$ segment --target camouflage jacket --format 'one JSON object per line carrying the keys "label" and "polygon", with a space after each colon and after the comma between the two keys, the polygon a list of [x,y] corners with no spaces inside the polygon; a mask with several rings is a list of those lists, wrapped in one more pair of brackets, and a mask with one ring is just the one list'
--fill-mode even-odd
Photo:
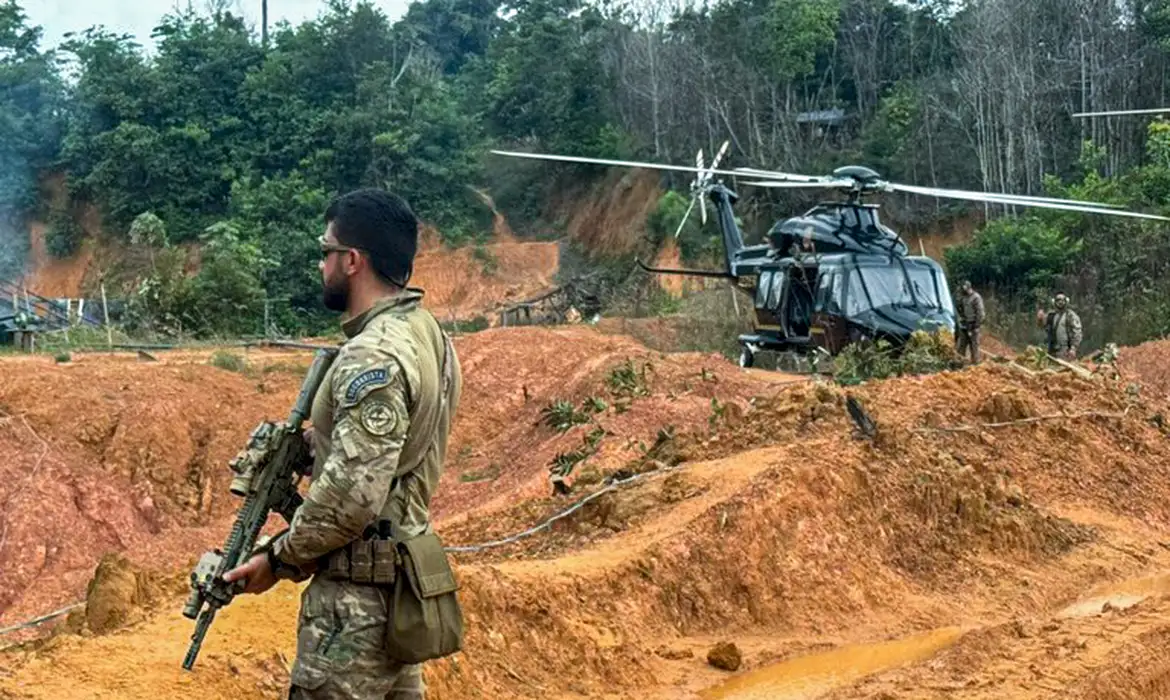
{"label": "camouflage jacket", "polygon": [[1045,319],[1048,345],[1048,352],[1058,354],[1070,349],[1076,351],[1082,340],[1082,325],[1078,315],[1073,310],[1066,307],[1063,311],[1057,310],[1049,313]]}
{"label": "camouflage jacket", "polygon": [[977,292],[972,291],[969,295],[960,293],[956,310],[960,327],[975,329],[981,327],[985,317],[984,304],[981,295]]}
{"label": "camouflage jacket", "polygon": [[[311,416],[314,433],[315,462],[309,492],[286,532],[274,542],[273,553],[280,561],[300,567],[362,537],[366,528],[383,519],[393,521],[406,536],[424,533],[430,526],[429,504],[441,476],[451,424],[461,393],[460,369],[454,349],[432,316],[420,306],[422,292],[411,289],[380,302],[342,325],[348,341],[342,346],[314,399]],[[443,403],[444,380],[442,373],[444,355],[448,356],[450,380]]]}

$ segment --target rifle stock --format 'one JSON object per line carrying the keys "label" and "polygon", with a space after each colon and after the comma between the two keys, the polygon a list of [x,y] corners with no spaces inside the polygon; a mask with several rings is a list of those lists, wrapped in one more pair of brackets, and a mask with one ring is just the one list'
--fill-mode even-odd
{"label": "rifle stock", "polygon": [[271,513],[276,511],[289,523],[302,500],[296,488],[310,460],[301,425],[309,415],[313,399],[338,350],[330,348],[318,350],[302,384],[301,388],[287,421],[281,423],[263,422],[254,429],[246,446],[229,465],[234,473],[230,489],[233,494],[244,498],[231,531],[223,547],[203,554],[191,575],[191,592],[183,610],[184,616],[197,621],[182,668],[191,669],[217,611],[231,602],[244,588],[245,582],[226,583],[222,575],[243,563],[252,555],[259,534]]}

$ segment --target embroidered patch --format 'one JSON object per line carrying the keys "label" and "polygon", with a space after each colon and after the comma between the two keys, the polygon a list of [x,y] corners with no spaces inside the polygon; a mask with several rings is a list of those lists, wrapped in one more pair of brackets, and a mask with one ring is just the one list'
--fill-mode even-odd
{"label": "embroidered patch", "polygon": [[362,406],[360,412],[360,422],[364,429],[371,434],[377,436],[384,436],[390,434],[397,427],[398,416],[390,405],[383,401],[374,399],[366,402]]}
{"label": "embroidered patch", "polygon": [[382,368],[378,368],[365,371],[353,379],[348,386],[345,392],[345,401],[347,405],[354,405],[364,390],[389,384],[388,373],[386,369]]}

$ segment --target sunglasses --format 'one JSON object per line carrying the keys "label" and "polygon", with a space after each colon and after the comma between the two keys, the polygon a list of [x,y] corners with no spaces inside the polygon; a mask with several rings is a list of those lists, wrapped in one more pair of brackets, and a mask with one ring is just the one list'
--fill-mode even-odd
{"label": "sunglasses", "polygon": [[330,243],[325,240],[324,236],[320,236],[318,239],[322,258],[326,258],[331,252],[345,252],[358,250],[356,248]]}

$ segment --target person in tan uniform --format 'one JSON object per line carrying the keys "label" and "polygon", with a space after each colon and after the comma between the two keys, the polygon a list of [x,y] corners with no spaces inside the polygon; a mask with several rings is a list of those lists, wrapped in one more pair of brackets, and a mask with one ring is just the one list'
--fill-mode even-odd
{"label": "person in tan uniform", "polygon": [[1045,329],[1047,344],[1047,352],[1054,357],[1070,360],[1076,359],[1079,346],[1083,338],[1083,330],[1081,321],[1077,313],[1069,308],[1068,297],[1062,293],[1058,293],[1053,300],[1055,311],[1047,312],[1040,308],[1037,312],[1037,325]]}
{"label": "person in tan uniform", "polygon": [[983,300],[980,294],[973,289],[970,281],[963,280],[960,286],[960,293],[956,307],[957,315],[956,333],[955,337],[957,354],[962,358],[969,350],[972,364],[978,364],[981,359],[980,345],[981,333],[981,326],[985,319],[985,312]]}
{"label": "person in tan uniform", "polygon": [[271,547],[225,575],[225,580],[247,579],[245,592],[263,593],[281,579],[312,580],[303,593],[289,698],[293,700],[420,700],[426,694],[419,664],[399,663],[384,650],[383,635],[392,614],[389,590],[349,571],[355,548],[373,539],[401,540],[431,532],[429,505],[442,473],[451,423],[462,391],[459,364],[451,343],[432,315],[421,307],[422,290],[407,287],[417,249],[418,222],[405,201],[380,189],[355,190],[335,200],[326,212],[326,231],[320,239],[325,306],[344,313],[343,329],[346,339],[314,398],[311,415],[314,462],[309,491],[286,531],[272,540]]}

